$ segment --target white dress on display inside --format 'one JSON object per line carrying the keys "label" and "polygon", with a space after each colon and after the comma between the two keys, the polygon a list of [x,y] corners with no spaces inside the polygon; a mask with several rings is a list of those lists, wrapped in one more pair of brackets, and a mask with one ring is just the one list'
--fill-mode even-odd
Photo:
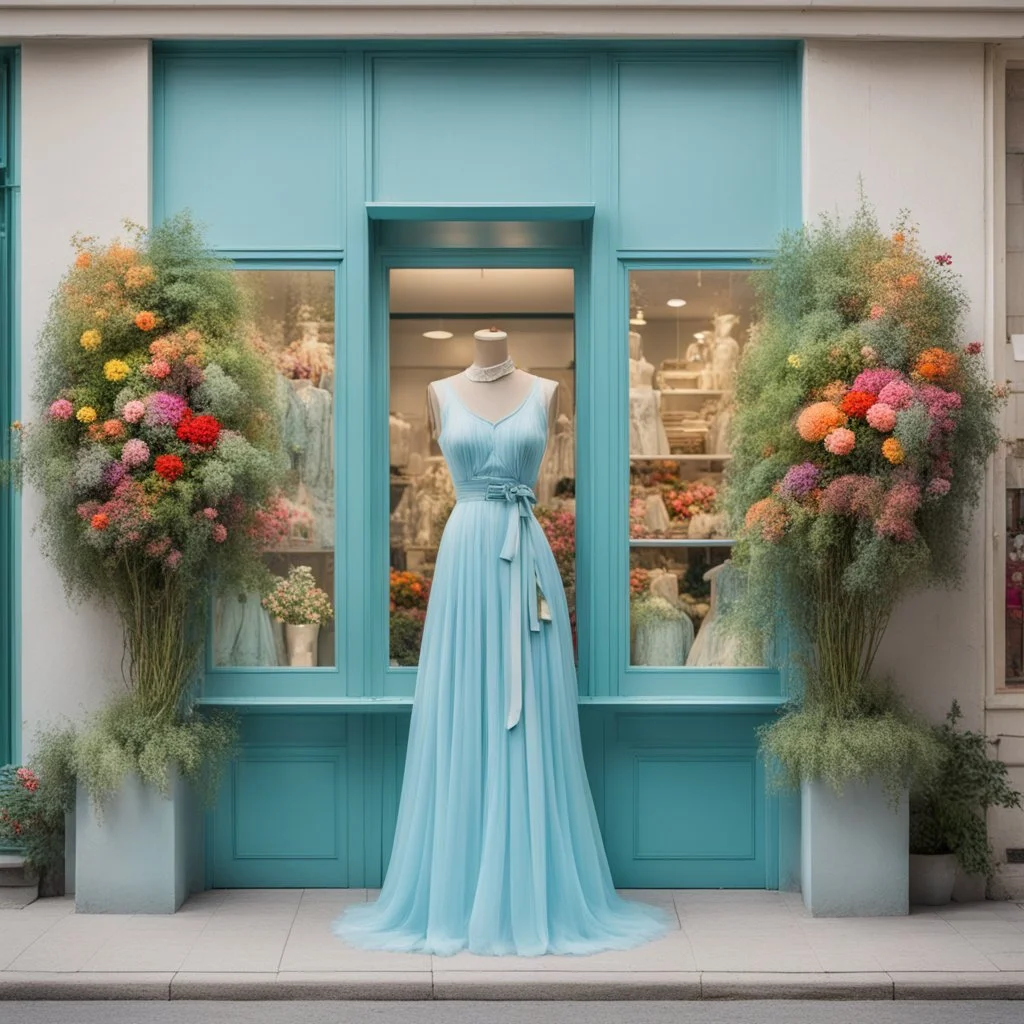
{"label": "white dress on display inside", "polygon": [[630,378],[630,454],[655,457],[668,455],[670,451],[668,440],[660,413],[660,394],[653,387],[654,367],[642,357],[638,359],[629,358]]}
{"label": "white dress on display inside", "polygon": [[726,562],[708,570],[703,578],[711,584],[710,606],[687,658],[686,665],[696,667],[735,667],[743,664],[739,638],[729,630],[723,620],[740,596],[743,580],[741,575],[730,562]]}

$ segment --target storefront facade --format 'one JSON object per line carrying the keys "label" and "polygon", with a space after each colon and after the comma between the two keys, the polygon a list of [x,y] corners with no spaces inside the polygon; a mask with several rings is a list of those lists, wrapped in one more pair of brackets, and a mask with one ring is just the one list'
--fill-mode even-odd
{"label": "storefront facade", "polygon": [[[416,619],[448,499],[436,447],[424,431],[424,385],[468,363],[466,339],[477,327],[504,326],[517,362],[559,382],[559,423],[538,488],[554,542],[576,536],[565,570],[577,628],[581,725],[588,769],[616,884],[631,887],[793,887],[798,876],[799,806],[768,786],[755,732],[793,692],[796,679],[780,667],[744,665],[709,629],[729,550],[706,493],[721,484],[731,354],[747,343],[753,299],[748,278],[782,231],[818,214],[856,207],[859,176],[883,220],[910,206],[928,245],[954,254],[972,299],[970,336],[984,337],[997,375],[1009,376],[1000,313],[1002,175],[994,171],[1005,59],[981,42],[849,42],[808,38],[805,31],[714,41],[605,39],[580,29],[548,43],[460,39],[347,41],[331,38],[241,40],[246,31],[209,33],[232,42],[98,39],[63,44],[8,32],[19,56],[21,413],[27,419],[35,334],[77,231],[113,235],[124,218],[145,224],[189,210],[253,295],[261,339],[282,380],[282,409],[293,409],[288,528],[270,557],[274,572],[307,564],[335,604],[334,626],[320,632],[313,666],[293,665],[249,594],[213,607],[200,703],[239,711],[244,744],[206,821],[198,884],[209,886],[377,886],[388,861],[415,675]],[[983,538],[1006,530],[996,478],[973,533],[968,583],[962,593],[925,595],[908,603],[893,626],[881,659],[922,713],[938,721],[956,696],[972,724],[1013,737],[1024,700],[1004,683],[1000,560]],[[98,703],[118,676],[119,641],[104,611],[68,607],[28,528],[20,530],[19,634],[21,746],[59,710],[73,715]],[[657,616],[641,600],[660,576],[679,598]],[[1018,823],[994,820],[997,852],[1024,845]],[[21,517],[31,521],[33,495],[24,495]],[[1007,737],[999,756],[1021,762]],[[772,662],[787,664],[782,640]]]}

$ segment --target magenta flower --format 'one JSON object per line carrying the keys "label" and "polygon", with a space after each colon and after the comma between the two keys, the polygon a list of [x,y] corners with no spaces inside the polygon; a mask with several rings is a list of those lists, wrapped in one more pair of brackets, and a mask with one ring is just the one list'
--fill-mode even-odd
{"label": "magenta flower", "polygon": [[966,353],[972,355],[979,355],[982,351],[982,343],[979,341],[973,341],[965,346]]}
{"label": "magenta flower", "polygon": [[145,421],[148,426],[178,426],[188,406],[186,399],[180,395],[161,391],[157,391],[146,397],[146,404]]}
{"label": "magenta flower", "polygon": [[930,496],[939,497],[946,495],[951,490],[951,481],[942,477],[936,477],[929,482],[926,493]]}
{"label": "magenta flower", "polygon": [[820,469],[809,461],[790,467],[780,484],[780,490],[784,496],[795,498],[806,496],[816,487],[820,476]]}
{"label": "magenta flower", "polygon": [[886,385],[894,381],[903,379],[903,375],[897,370],[881,368],[862,371],[855,379],[850,390],[865,392],[877,396]]}
{"label": "magenta flower", "polygon": [[71,402],[64,398],[59,398],[52,403],[49,408],[49,414],[51,418],[59,420],[67,420],[73,415],[73,406]]}
{"label": "magenta flower", "polygon": [[947,266],[952,264],[953,260],[950,254],[946,253],[942,253],[935,256],[934,258],[936,263],[941,266]]}

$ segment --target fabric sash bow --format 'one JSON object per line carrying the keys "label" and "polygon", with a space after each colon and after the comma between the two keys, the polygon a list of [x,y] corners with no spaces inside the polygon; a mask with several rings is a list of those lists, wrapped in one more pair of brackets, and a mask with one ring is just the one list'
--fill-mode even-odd
{"label": "fabric sash bow", "polygon": [[504,501],[510,504],[507,530],[499,557],[510,565],[510,609],[509,642],[510,646],[509,689],[506,728],[510,730],[520,722],[522,713],[524,674],[531,674],[532,666],[529,656],[524,660],[524,641],[522,615],[524,583],[537,588],[526,603],[530,632],[540,632],[539,600],[543,598],[529,532],[529,520],[533,518],[532,506],[537,501],[532,489],[525,485],[511,482],[488,484],[484,497],[488,500]]}

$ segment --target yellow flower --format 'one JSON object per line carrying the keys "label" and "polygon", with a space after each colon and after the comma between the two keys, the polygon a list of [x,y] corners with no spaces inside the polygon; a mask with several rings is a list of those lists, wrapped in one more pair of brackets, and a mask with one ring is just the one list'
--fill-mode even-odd
{"label": "yellow flower", "polygon": [[103,370],[105,378],[109,381],[114,382],[119,382],[123,380],[131,373],[131,369],[128,364],[121,360],[115,359],[107,361],[104,365]]}
{"label": "yellow flower", "polygon": [[801,365],[801,361],[800,357],[796,354],[789,354],[787,361],[788,365],[794,368],[799,368]]}
{"label": "yellow flower", "polygon": [[94,329],[90,329],[85,331],[81,336],[80,343],[83,349],[90,352],[96,350],[101,344],[102,337],[99,331]]}
{"label": "yellow flower", "polygon": [[80,408],[76,414],[76,419],[83,424],[89,424],[95,421],[97,417],[97,412],[92,406],[84,406]]}
{"label": "yellow flower", "polygon": [[885,440],[882,446],[882,453],[889,462],[894,465],[898,465],[904,461],[904,451],[898,439],[891,437]]}

